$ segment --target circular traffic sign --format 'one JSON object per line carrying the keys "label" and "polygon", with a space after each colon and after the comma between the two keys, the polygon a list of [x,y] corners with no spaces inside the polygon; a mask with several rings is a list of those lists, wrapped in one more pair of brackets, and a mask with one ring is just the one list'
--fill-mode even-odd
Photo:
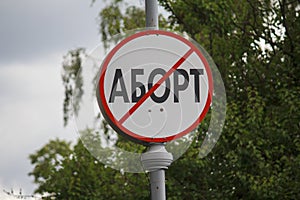
{"label": "circular traffic sign", "polygon": [[184,135],[192,131],[197,127],[208,111],[211,104],[213,91],[213,82],[209,64],[206,57],[193,43],[181,36],[174,33],[160,30],[146,30],[132,35],[124,39],[111,50],[101,65],[97,87],[97,98],[100,109],[103,115],[108,122],[117,133],[124,135],[135,141],[144,143],[161,142],[168,142]]}

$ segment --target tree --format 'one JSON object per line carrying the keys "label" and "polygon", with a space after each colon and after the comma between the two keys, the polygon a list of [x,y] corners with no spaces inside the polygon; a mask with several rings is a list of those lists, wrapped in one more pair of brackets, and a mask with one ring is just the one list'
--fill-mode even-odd
{"label": "tree", "polygon": [[[65,200],[72,199],[91,200],[96,199],[133,199],[133,197],[140,199],[148,199],[149,194],[145,183],[147,180],[144,174],[123,174],[100,163],[88,152],[80,141],[73,147],[68,143],[58,140],[52,140],[35,154],[31,154],[30,158],[35,167],[33,171],[29,174],[35,177],[35,181],[40,187],[34,192],[42,194],[47,194],[44,199],[63,199]],[[144,184],[135,185],[137,181]]]}
{"label": "tree", "polygon": [[[300,2],[295,0],[281,0],[277,1],[263,0],[183,0],[159,0],[160,4],[171,14],[166,20],[161,16],[162,26],[189,34],[193,39],[197,41],[210,53],[219,69],[226,87],[227,99],[227,111],[226,122],[221,138],[212,152],[203,159],[198,159],[199,149],[209,122],[209,117],[204,120],[199,131],[199,135],[184,156],[172,164],[167,173],[167,183],[168,199],[299,199],[300,177],[300,114],[299,110],[300,104],[300,60],[300,19],[299,12]],[[138,198],[143,200],[148,198],[146,178],[135,174],[123,174],[107,168],[100,163],[93,167],[87,163],[95,163],[94,159],[90,157],[90,161],[84,161],[72,160],[72,165],[66,161],[64,165],[41,158],[48,154],[43,151],[30,158],[35,167],[32,173],[39,187],[37,192],[47,192],[52,193],[59,198],[63,191],[58,188],[64,188],[59,171],[53,170],[53,166],[60,166],[62,171],[69,169],[67,178],[72,179],[75,171],[71,166],[80,163],[85,165],[84,170],[75,172],[84,174],[86,170],[108,180],[115,180],[110,184],[95,182],[93,176],[88,177],[86,184],[95,184],[93,191],[99,195],[103,189],[110,199],[128,195],[128,199]],[[144,26],[143,11],[131,6],[123,13],[120,8],[124,1],[114,0],[105,8],[101,12],[101,33],[106,46],[113,43],[110,39],[112,35],[122,32],[127,29]],[[87,193],[83,185],[79,184],[77,189],[71,187],[63,194],[68,194],[70,199],[85,199],[79,192]],[[90,156],[83,148],[71,148],[68,152],[86,153],[84,157]],[[46,171],[33,172],[41,166],[45,166]],[[132,187],[123,187],[124,183],[130,180]],[[141,190],[135,190],[133,186],[140,186]],[[55,182],[51,178],[47,176],[58,178]],[[77,196],[70,197],[77,190]],[[45,178],[44,182],[39,182],[41,178]],[[67,80],[72,84],[72,78]],[[96,194],[90,198],[97,198]],[[80,140],[76,146],[81,145]],[[64,159],[69,160],[65,154]],[[71,72],[79,73],[75,70]]]}

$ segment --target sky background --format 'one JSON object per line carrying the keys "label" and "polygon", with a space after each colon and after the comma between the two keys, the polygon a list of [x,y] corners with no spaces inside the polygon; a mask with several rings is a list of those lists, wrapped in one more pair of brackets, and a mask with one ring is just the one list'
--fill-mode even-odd
{"label": "sky background", "polygon": [[63,128],[63,115],[62,110],[64,91],[61,79],[61,65],[64,55],[71,49],[84,46],[88,51],[93,49],[100,41],[96,17],[104,4],[104,0],[99,0],[91,7],[91,0],[0,0],[0,7],[0,191],[13,189],[18,193],[21,187],[24,194],[31,194],[34,189],[33,178],[26,175],[33,169],[28,156],[38,150],[51,139],[60,138],[74,141],[78,138],[73,124]]}
{"label": "sky background", "polygon": [[[63,108],[64,90],[61,78],[61,66],[64,56],[69,50],[81,47],[86,48],[88,53],[100,44],[101,38],[99,34],[97,17],[99,12],[110,0],[98,0],[92,5],[92,0],[0,0],[0,199],[5,199],[3,190],[9,191],[14,190],[16,194],[22,189],[23,194],[32,194],[36,187],[33,183],[33,178],[27,175],[34,167],[30,164],[29,155],[37,151],[52,139],[57,138],[76,141],[78,136],[75,130],[75,124],[71,121],[67,127],[63,127]],[[126,0],[128,6],[135,5],[143,9],[145,0]]]}

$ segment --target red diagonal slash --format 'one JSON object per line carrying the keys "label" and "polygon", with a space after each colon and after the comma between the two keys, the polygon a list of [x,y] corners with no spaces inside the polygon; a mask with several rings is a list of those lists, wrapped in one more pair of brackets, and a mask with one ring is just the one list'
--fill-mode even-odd
{"label": "red diagonal slash", "polygon": [[146,99],[150,97],[161,84],[177,69],[188,57],[192,54],[194,50],[191,48],[182,56],[164,76],[160,78],[158,82],[144,95],[141,98],[137,103],[133,105],[125,115],[119,120],[119,124],[123,124],[130,116],[132,114],[137,110],[139,106],[144,103]]}

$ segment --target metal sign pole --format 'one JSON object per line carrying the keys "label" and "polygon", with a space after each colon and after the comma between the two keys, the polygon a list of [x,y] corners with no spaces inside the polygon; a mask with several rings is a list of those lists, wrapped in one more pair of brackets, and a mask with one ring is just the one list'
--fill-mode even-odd
{"label": "metal sign pole", "polygon": [[[146,153],[142,153],[141,160],[143,165],[146,171],[150,173],[151,195],[151,200],[166,200],[165,179],[165,171],[171,164],[173,160],[172,154],[167,152],[163,143],[152,143]],[[158,15],[158,5],[157,0],[145,0],[146,22],[146,27],[148,28],[157,30],[159,28]]]}
{"label": "metal sign pole", "polygon": [[151,200],[165,200],[166,198],[165,185],[165,172],[164,170],[168,168],[171,164],[173,160],[173,158],[172,154],[167,152],[163,143],[155,143],[150,145],[148,151],[142,154],[141,159],[143,165],[146,170],[146,171],[150,172],[151,195]]}
{"label": "metal sign pole", "polygon": [[159,28],[158,17],[158,7],[157,0],[145,0],[145,4],[146,20],[146,27],[149,28],[157,29]]}

